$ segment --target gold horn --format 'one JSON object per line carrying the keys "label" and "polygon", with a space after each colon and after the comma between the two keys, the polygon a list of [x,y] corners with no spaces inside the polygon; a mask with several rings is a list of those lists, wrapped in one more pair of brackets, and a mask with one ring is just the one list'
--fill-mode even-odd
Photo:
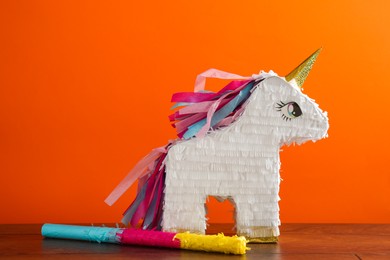
{"label": "gold horn", "polygon": [[312,67],[315,62],[317,57],[321,51],[323,49],[321,48],[316,51],[304,61],[297,67],[286,76],[285,77],[286,81],[290,81],[294,79],[299,87],[301,88],[309,73]]}

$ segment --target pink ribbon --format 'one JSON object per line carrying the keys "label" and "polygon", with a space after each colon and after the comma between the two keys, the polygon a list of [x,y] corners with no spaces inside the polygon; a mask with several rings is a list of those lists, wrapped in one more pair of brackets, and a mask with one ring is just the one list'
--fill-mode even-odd
{"label": "pink ribbon", "polygon": [[237,79],[243,79],[241,80],[248,79],[252,79],[252,77],[246,77],[239,75],[227,72],[212,68],[198,75],[195,82],[194,92],[198,92],[204,90],[205,85],[206,81],[206,78],[231,79],[232,80]]}
{"label": "pink ribbon", "polygon": [[[197,103],[212,100],[216,98],[229,91],[233,91],[243,84],[243,82],[248,82],[252,79],[254,78],[250,77],[247,77],[248,79],[245,79],[246,77],[243,77],[245,80],[234,80],[232,81],[227,85],[216,93],[204,92],[181,92],[175,93],[172,95],[171,102],[178,102]],[[220,78],[223,79],[230,79],[228,78]]]}
{"label": "pink ribbon", "polygon": [[123,194],[137,179],[142,177],[148,172],[150,168],[152,168],[155,161],[158,158],[164,153],[166,153],[165,147],[160,147],[155,149],[154,149],[147,155],[137,163],[134,167],[127,175],[117,186],[105,200],[105,204],[106,203],[111,206],[117,201],[119,197],[123,195]]}

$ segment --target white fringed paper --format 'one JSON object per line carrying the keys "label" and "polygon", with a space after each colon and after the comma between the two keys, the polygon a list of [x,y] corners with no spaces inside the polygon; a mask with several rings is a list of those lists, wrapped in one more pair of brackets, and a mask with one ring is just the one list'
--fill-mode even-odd
{"label": "white fringed paper", "polygon": [[[238,234],[253,238],[262,237],[274,237],[279,235],[279,191],[280,177],[279,172],[280,166],[279,151],[281,146],[295,142],[299,144],[309,140],[315,141],[326,136],[329,125],[326,113],[322,112],[314,101],[305,95],[295,86],[276,76],[271,76],[262,81],[255,87],[242,115],[237,121],[226,127],[211,132],[203,138],[194,138],[184,141],[178,141],[169,149],[166,161],[166,176],[163,220],[162,225],[164,231],[176,232],[184,230],[204,234],[206,229],[205,206],[207,196],[212,196],[228,198],[234,203],[236,210],[236,226]],[[282,119],[282,112],[277,110],[277,103],[282,102],[296,102],[302,110],[302,116],[289,120]]]}

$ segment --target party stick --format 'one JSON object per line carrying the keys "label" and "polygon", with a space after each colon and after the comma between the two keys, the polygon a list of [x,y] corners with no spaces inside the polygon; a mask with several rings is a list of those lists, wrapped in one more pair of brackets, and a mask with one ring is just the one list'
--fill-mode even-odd
{"label": "party stick", "polygon": [[178,233],[144,230],[128,228],[120,228],[85,226],[50,224],[43,224],[41,232],[43,237],[52,238],[82,240],[97,242],[146,246],[171,248],[223,253],[228,254],[245,254],[247,249],[245,236],[226,236],[222,234],[214,235],[205,235],[193,234],[188,232]]}

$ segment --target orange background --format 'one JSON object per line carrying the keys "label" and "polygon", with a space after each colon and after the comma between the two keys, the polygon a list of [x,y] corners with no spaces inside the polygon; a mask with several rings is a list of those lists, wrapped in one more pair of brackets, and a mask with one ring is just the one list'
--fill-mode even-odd
{"label": "orange background", "polygon": [[[0,1],[0,150],[0,188],[1,208],[0,223],[85,222],[117,222],[135,194],[135,188],[130,189],[112,208],[102,202],[136,162],[153,148],[163,145],[176,136],[168,121],[171,93],[192,90],[195,76],[209,68],[216,68],[243,75],[250,75],[261,70],[274,70],[280,75],[285,75],[320,46],[324,48],[305,85],[305,92],[329,113],[330,123],[329,138],[318,142],[285,148],[282,154],[281,222],[347,222],[390,223],[390,202],[389,137],[390,1],[298,1],[242,1],[9,1]],[[211,202],[210,222],[225,222],[231,220],[224,212],[229,209]],[[218,89],[228,82],[210,81]]]}

